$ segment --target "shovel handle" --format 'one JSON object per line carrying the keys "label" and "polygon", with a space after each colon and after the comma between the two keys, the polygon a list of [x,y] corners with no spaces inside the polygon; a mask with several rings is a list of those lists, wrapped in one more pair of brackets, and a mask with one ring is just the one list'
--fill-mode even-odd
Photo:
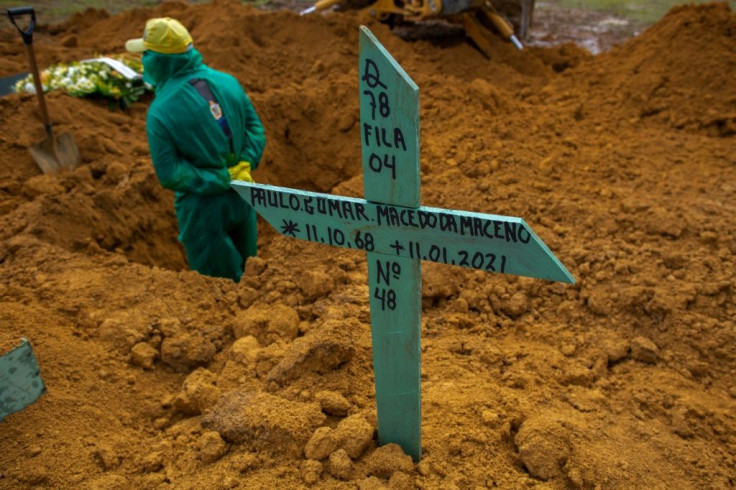
{"label": "shovel handle", "polygon": [[[36,24],[36,16],[33,7],[18,7],[7,9],[7,14],[11,22],[22,36],[25,44],[32,44],[32,34]],[[24,15],[30,15],[31,19],[28,27],[24,30],[18,26],[15,19]]]}
{"label": "shovel handle", "polygon": [[[32,34],[35,28],[36,22],[36,16],[33,7],[18,7],[7,9],[7,13],[10,20],[22,36],[31,67],[33,77],[34,85],[39,103],[42,117],[47,134],[52,137],[52,126],[45,101],[43,89],[33,47],[33,41]],[[31,19],[29,25],[25,30],[21,29],[16,22],[16,18],[24,15],[30,15]]]}

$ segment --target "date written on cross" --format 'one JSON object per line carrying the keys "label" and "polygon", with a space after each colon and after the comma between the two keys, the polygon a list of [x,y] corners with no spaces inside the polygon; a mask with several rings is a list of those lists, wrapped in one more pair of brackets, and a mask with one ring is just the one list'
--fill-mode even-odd
{"label": "date written on cross", "polygon": [[409,208],[372,202],[360,199],[236,181],[233,186],[244,199],[275,228],[285,235],[308,241],[384,254],[466,267],[495,272],[573,283],[573,277],[525,222],[520,218],[428,207]]}

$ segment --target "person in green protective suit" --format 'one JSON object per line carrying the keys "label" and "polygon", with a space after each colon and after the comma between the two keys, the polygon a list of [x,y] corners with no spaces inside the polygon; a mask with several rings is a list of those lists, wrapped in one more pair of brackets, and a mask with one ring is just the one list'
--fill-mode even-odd
{"label": "person in green protective suit", "polygon": [[147,115],[147,132],[150,151],[156,175],[163,187],[175,191],[175,207],[179,228],[179,240],[183,243],[190,268],[206,275],[229,278],[238,283],[243,273],[246,260],[257,253],[256,212],[230,188],[230,180],[252,181],[250,174],[260,163],[266,140],[263,126],[245,91],[233,76],[213,69],[204,64],[201,55],[193,46],[190,34],[179,21],[169,18],[158,18],[147,21],[143,38],[127,41],[126,50],[133,52],[141,52],[145,81],[155,88],[155,96]]}

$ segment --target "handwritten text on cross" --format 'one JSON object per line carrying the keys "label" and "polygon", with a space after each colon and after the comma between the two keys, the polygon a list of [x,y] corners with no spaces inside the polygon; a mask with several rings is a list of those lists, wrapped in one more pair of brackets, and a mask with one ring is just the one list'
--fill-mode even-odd
{"label": "handwritten text on cross", "polygon": [[421,274],[420,265],[423,260],[496,272],[573,283],[573,277],[528,225],[519,218],[419,206],[419,127],[418,88],[366,27],[361,27],[360,49],[361,135],[365,200],[244,182],[233,182],[232,187],[268,222],[284,235],[313,242],[365,251],[369,270],[372,342],[380,445],[395,441],[417,461],[421,455],[420,359]]}

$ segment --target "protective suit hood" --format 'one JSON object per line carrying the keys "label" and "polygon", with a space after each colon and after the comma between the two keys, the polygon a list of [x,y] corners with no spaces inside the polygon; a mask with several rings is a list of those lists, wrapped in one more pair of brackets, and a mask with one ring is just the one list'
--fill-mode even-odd
{"label": "protective suit hood", "polygon": [[198,69],[202,66],[202,57],[200,53],[192,47],[189,51],[179,54],[164,54],[149,50],[144,52],[142,57],[143,71],[143,80],[147,83],[159,89],[164,85],[166,81],[174,77],[184,75],[188,72]]}

